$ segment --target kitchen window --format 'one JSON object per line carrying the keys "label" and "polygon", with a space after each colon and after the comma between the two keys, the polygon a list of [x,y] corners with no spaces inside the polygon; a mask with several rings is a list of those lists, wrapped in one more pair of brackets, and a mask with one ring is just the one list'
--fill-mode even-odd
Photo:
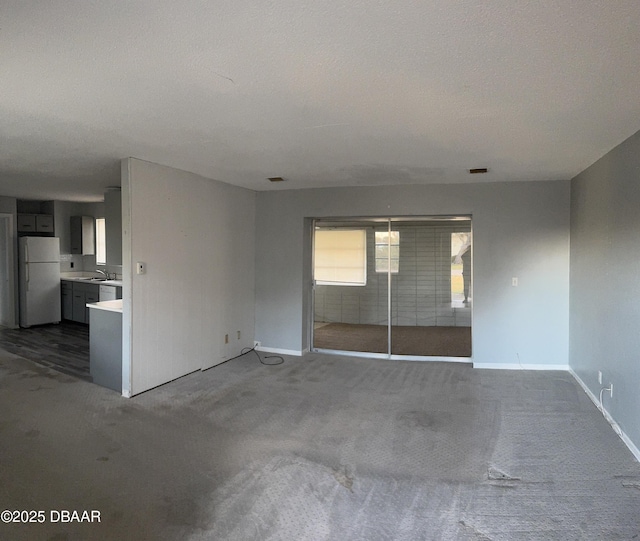
{"label": "kitchen window", "polygon": [[96,226],[95,230],[96,234],[96,265],[106,265],[106,239],[105,218],[97,218],[95,221]]}

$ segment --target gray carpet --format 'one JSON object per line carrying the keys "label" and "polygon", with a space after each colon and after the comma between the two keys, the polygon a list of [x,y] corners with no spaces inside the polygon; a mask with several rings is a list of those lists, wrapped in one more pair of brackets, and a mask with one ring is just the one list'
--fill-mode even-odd
{"label": "gray carpet", "polygon": [[196,373],[127,401],[110,391],[5,354],[0,357],[0,508],[5,509],[100,509],[101,524],[0,524],[0,539],[25,540],[161,539],[174,540],[499,540],[640,539],[640,466],[569,374],[557,372],[474,371],[469,365],[375,360],[313,355],[268,368],[249,355],[201,373]]}

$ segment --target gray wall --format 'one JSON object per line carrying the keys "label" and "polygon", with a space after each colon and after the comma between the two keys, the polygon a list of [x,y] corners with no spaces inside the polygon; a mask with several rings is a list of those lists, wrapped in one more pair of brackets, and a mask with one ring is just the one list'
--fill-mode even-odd
{"label": "gray wall", "polygon": [[[467,223],[463,226],[430,225],[428,221],[418,226],[406,226],[396,223],[391,228],[400,232],[399,259],[399,272],[392,275],[392,324],[402,326],[471,326],[471,310],[467,307],[451,305],[451,233],[471,231]],[[337,322],[355,324],[388,325],[388,282],[386,273],[380,274],[375,271],[375,231],[387,231],[387,225],[375,227],[366,226],[367,242],[367,282],[365,286],[343,286],[319,285],[315,287],[314,310],[315,322]]]}
{"label": "gray wall", "polygon": [[[566,366],[568,362],[569,222],[570,181],[552,182],[492,183],[452,185],[366,187],[258,192],[257,197],[256,228],[256,337],[267,348],[300,352],[309,347],[308,326],[311,292],[310,267],[310,217],[461,215],[473,215],[474,238],[473,362],[486,365],[533,365]],[[519,277],[519,287],[511,287],[511,277]]]}
{"label": "gray wall", "polygon": [[[636,446],[640,447],[640,371],[638,333],[640,326],[640,240],[640,131],[599,160],[571,181],[571,219],[570,366],[597,398],[601,387],[614,383],[614,395],[612,399],[605,393],[604,406]],[[603,385],[598,385],[597,370],[603,371]]]}
{"label": "gray wall", "polygon": [[[123,328],[123,393],[133,395],[196,370],[207,368],[239,354],[242,348],[253,345],[254,327],[254,272],[255,198],[254,192],[167,167],[134,159],[123,160],[122,198],[123,202]],[[135,274],[136,262],[145,262],[146,274]]]}
{"label": "gray wall", "polygon": [[[97,218],[104,216],[104,203],[86,203],[67,201],[54,201],[54,221],[55,235],[60,238],[61,268],[61,272],[95,271],[96,267],[95,259],[95,255],[90,256],[86,256],[70,253],[70,220],[71,216],[90,216]],[[70,266],[73,261],[73,267]]]}
{"label": "gray wall", "polygon": [[12,197],[0,196],[0,212],[10,214],[17,214],[17,199]]}

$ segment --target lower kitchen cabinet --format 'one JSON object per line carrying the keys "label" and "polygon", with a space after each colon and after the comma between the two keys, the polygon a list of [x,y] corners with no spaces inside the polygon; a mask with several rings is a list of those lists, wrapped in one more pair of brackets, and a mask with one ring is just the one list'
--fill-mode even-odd
{"label": "lower kitchen cabinet", "polygon": [[122,299],[122,287],[110,285],[99,285],[99,301],[104,301],[111,300]]}
{"label": "lower kitchen cabinet", "polygon": [[84,311],[85,309],[84,323],[89,324],[90,320],[89,308],[86,307],[86,303],[94,303],[99,301],[99,285],[90,284],[91,286],[91,291],[85,292],[85,304]]}
{"label": "lower kitchen cabinet", "polygon": [[73,291],[72,311],[72,315],[71,320],[82,323],[86,323],[86,318],[85,307],[86,303],[85,298],[85,293],[81,292]]}
{"label": "lower kitchen cabinet", "polygon": [[62,318],[81,323],[89,323],[89,311],[85,304],[99,301],[100,293],[100,288],[99,284],[80,282],[71,282],[62,280]]}
{"label": "lower kitchen cabinet", "polygon": [[61,290],[62,300],[61,304],[62,314],[62,319],[67,320],[73,320],[73,285],[71,282],[62,280],[61,285]]}

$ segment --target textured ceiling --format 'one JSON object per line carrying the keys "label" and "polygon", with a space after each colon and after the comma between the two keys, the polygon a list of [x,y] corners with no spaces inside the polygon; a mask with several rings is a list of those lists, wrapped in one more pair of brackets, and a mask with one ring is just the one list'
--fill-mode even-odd
{"label": "textured ceiling", "polygon": [[[259,190],[327,186],[570,179],[640,128],[640,3],[636,0],[491,0],[412,0],[404,2],[365,0],[215,0],[40,1],[2,0],[0,16],[0,195],[98,200],[107,185],[119,184],[119,159],[132,156],[180,168],[229,183]],[[487,176],[469,176],[467,168],[489,167]],[[283,176],[288,182],[271,185],[266,177]]]}

